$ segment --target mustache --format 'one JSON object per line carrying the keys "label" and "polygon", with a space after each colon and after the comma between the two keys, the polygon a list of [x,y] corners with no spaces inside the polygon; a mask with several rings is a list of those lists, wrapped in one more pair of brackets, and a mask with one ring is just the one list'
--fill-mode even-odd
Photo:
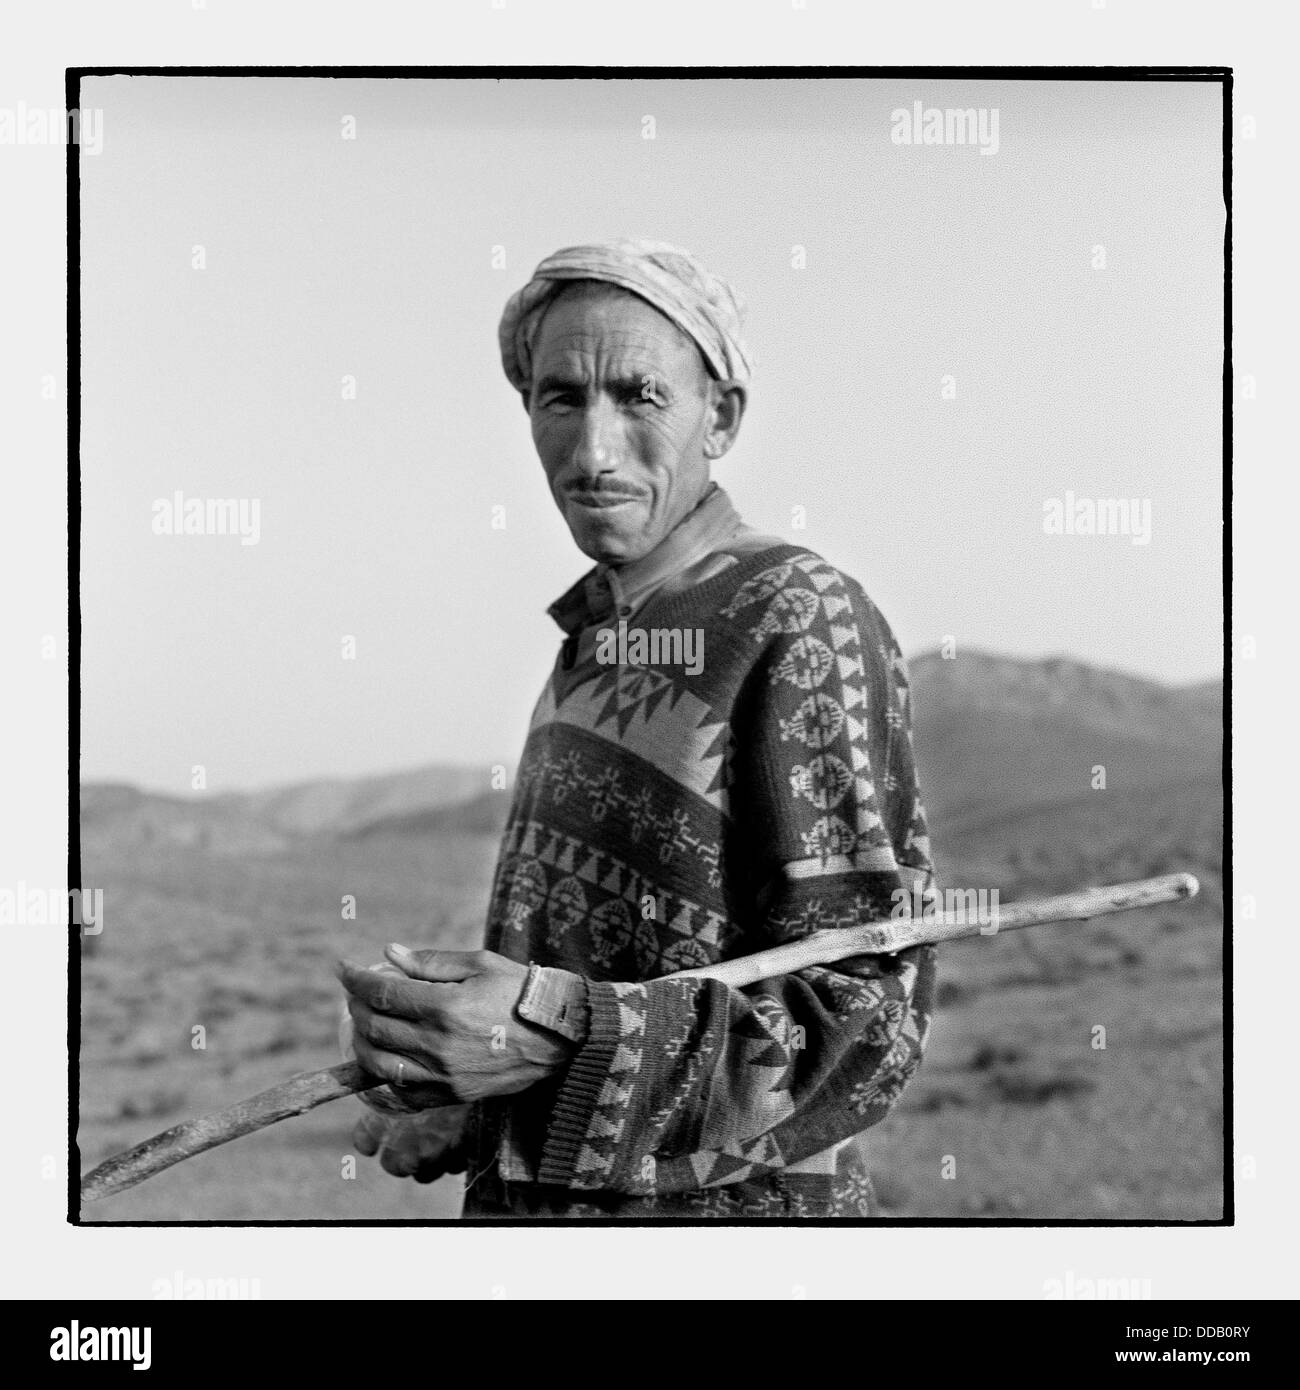
{"label": "mustache", "polygon": [[562,489],[565,499],[611,501],[640,499],[644,495],[641,491],[617,485],[574,484]]}

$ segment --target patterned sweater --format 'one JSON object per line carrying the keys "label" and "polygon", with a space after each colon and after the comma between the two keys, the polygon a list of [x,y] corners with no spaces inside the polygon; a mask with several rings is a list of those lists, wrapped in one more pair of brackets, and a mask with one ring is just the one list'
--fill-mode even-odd
{"label": "patterned sweater", "polygon": [[737,990],[713,980],[674,980],[671,973],[755,951],[820,930],[888,917],[902,897],[933,885],[929,842],[915,775],[906,667],[888,625],[857,584],[802,547],[780,544],[749,553],[701,584],[651,598],[626,631],[697,630],[704,657],[695,674],[665,640],[644,665],[608,664],[610,645],[591,626],[566,643],[533,715],[494,881],[485,946],[513,959],[576,971],[588,980],[590,1031],[563,1074],[520,1094],[475,1106],[464,1216],[814,1216],[871,1214],[871,1187],[853,1138],[885,1116],[920,1063],[934,1003],[933,947],[812,968]]}

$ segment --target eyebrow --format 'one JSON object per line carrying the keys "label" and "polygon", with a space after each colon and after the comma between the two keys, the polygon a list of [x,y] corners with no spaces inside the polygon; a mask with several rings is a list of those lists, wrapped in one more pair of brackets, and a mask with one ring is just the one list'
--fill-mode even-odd
{"label": "eyebrow", "polygon": [[[646,370],[638,374],[630,374],[605,383],[603,388],[624,395],[641,395],[647,378],[653,382],[655,394],[670,395],[671,391],[663,374]],[[568,377],[552,372],[539,379],[533,387],[536,394],[554,390],[583,392],[590,388],[588,383],[576,377]]]}

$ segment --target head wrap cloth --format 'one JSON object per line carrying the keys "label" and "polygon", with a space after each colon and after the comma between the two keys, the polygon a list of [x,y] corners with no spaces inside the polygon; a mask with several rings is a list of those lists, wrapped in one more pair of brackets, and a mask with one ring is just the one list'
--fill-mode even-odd
{"label": "head wrap cloth", "polygon": [[745,308],[732,286],[709,272],[691,253],[663,242],[624,239],[600,244],[563,248],[540,262],[529,282],[508,301],[498,330],[504,372],[512,385],[525,394],[531,387],[533,347],[544,310],[567,284],[574,281],[600,281],[631,291],[665,315],[697,344],[714,378],[749,384],[754,364],[741,336]]}

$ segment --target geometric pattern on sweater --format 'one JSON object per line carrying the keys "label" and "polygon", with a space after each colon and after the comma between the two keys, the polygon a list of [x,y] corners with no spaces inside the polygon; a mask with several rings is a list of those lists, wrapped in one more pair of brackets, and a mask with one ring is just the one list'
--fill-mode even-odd
{"label": "geometric pattern on sweater", "polygon": [[552,722],[567,724],[608,738],[632,755],[644,759],[720,809],[725,810],[725,790],[722,782],[725,724],[712,718],[709,706],[665,672],[609,666],[595,679],[575,689],[558,702],[549,686],[534,712],[531,728]]}
{"label": "geometric pattern on sweater", "polygon": [[[719,886],[721,843],[716,833],[710,833],[710,824],[688,804],[675,803],[660,811],[653,791],[643,778],[632,778],[625,769],[610,765],[598,746],[588,749],[575,745],[560,759],[543,750],[519,775],[529,791],[536,790],[554,805],[561,805],[570,795],[585,803],[587,812],[596,824],[608,818],[625,826],[634,844],[645,840],[656,847],[659,862],[666,863],[681,853],[693,856],[705,870],[711,886]],[[511,851],[523,847],[526,853],[538,853],[532,846],[544,827],[536,826],[534,839],[521,847],[512,837],[505,842]]]}
{"label": "geometric pattern on sweater", "polygon": [[[529,819],[515,826],[504,847],[497,887],[500,917],[510,937],[536,941],[543,933],[551,962],[601,979],[648,978],[717,962],[736,931],[723,912],[665,888],[658,880],[646,878],[617,856]],[[653,915],[645,914],[646,899],[654,901]]]}
{"label": "geometric pattern on sweater", "polygon": [[[789,768],[792,791],[826,812],[802,838],[809,857],[817,862],[803,869],[788,865],[787,872],[822,873],[831,870],[892,868],[892,846],[873,807],[875,796],[867,741],[869,696],[861,640],[845,578],[817,555],[803,552],[747,581],[723,610],[723,616],[759,616],[750,629],[751,638],[762,644],[771,634],[792,634],[776,661],[769,679],[787,682],[806,695],[789,716],[780,720],[780,739],[807,757]],[[880,643],[877,654],[893,669],[899,703],[884,715],[891,733],[905,727],[910,746],[911,734],[906,718],[907,682],[901,655]],[[892,739],[877,774],[887,791],[896,789]],[[808,631],[820,613],[825,616],[829,642]],[[847,763],[832,751],[843,732],[847,737],[850,757]],[[853,809],[852,825],[840,812],[845,805]]]}
{"label": "geometric pattern on sweater", "polygon": [[589,979],[590,1031],[564,1074],[555,1081],[478,1105],[465,1215],[541,1214],[688,1215],[863,1213],[870,1192],[852,1139],[887,1114],[921,1061],[933,1007],[936,956],[932,946],[816,967],[734,991],[716,981],[674,981],[672,973],[807,935],[889,917],[899,889],[933,886],[929,839],[915,773],[906,667],[887,624],[854,581],[802,547],[777,546],[742,559],[719,575],[643,608],[638,625],[703,629],[705,666],[695,677],[671,665],[626,669],[596,663],[591,628],[554,670],[533,715],[494,881],[485,945],[512,958],[575,970]]}
{"label": "geometric pattern on sweater", "polygon": [[739,1181],[679,1196],[653,1195],[636,1197],[595,1192],[577,1194],[531,1184],[511,1187],[508,1198],[489,1199],[477,1188],[474,1215],[480,1219],[529,1217],[537,1218],[650,1220],[659,1218],[741,1220],[759,1218],[797,1220],[812,1218],[867,1218],[879,1215],[873,1184],[861,1151],[850,1144],[831,1179],[794,1172],[768,1175],[753,1181]]}

